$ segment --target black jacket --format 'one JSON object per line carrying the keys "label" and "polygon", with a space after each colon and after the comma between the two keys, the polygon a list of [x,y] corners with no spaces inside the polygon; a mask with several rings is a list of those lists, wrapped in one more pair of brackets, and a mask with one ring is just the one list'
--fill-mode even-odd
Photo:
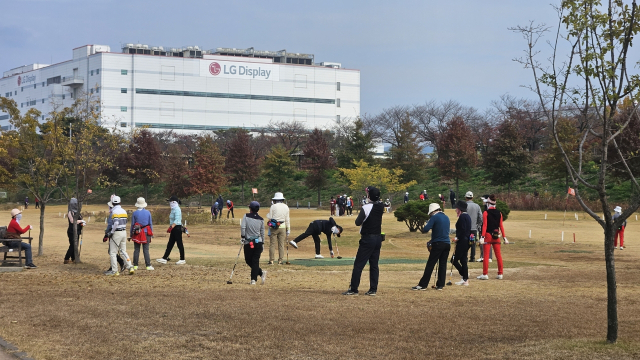
{"label": "black jacket", "polygon": [[355,226],[362,226],[360,231],[361,235],[381,235],[381,227],[382,217],[384,213],[384,204],[380,202],[376,202],[374,203],[370,203],[363,205],[358,216],[355,221]]}
{"label": "black jacket", "polygon": [[470,237],[471,231],[471,218],[466,212],[461,214],[456,223],[456,236],[459,241],[468,241]]}
{"label": "black jacket", "polygon": [[317,235],[323,233],[326,235],[328,242],[331,243],[332,230],[332,227],[336,226],[335,220],[331,217],[330,216],[329,220],[317,220],[313,221],[314,227]]}

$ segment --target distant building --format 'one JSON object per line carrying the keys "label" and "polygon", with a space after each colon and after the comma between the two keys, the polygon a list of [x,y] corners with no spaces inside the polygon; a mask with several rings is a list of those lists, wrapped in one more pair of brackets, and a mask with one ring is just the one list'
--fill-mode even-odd
{"label": "distant building", "polygon": [[[69,107],[78,96],[90,94],[100,101],[99,110],[103,118],[116,119],[121,128],[147,127],[157,129],[190,130],[214,130],[238,127],[257,129],[264,127],[271,121],[302,121],[310,128],[326,128],[345,119],[354,119],[360,115],[360,70],[343,69],[340,63],[315,63],[315,55],[273,51],[220,48],[208,51],[195,47],[167,49],[138,44],[125,44],[121,53],[110,52],[110,46],[88,45],[73,49],[73,59],[53,65],[33,64],[5,71],[0,79],[0,95],[15,100],[23,113],[33,107],[41,111],[43,121],[52,109],[54,103]],[[4,130],[10,129],[9,114],[0,112],[0,127]]]}

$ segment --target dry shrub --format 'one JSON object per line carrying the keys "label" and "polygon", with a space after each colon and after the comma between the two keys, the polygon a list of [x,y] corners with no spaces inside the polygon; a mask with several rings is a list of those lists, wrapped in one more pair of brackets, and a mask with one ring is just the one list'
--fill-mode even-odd
{"label": "dry shrub", "polygon": [[[583,209],[575,198],[571,196],[567,199],[566,195],[564,196],[556,196],[549,194],[541,194],[537,198],[530,194],[526,193],[512,193],[509,195],[505,193],[496,194],[497,198],[506,202],[511,210],[554,210],[561,211],[565,210],[576,211],[582,211]],[[595,200],[584,200],[585,204],[592,209],[599,209],[601,205],[599,201]]]}

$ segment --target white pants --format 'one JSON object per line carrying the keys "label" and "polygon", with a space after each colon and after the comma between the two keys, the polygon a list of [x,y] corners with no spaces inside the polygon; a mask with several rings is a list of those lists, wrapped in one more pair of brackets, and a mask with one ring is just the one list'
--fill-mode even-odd
{"label": "white pants", "polygon": [[131,267],[131,262],[129,257],[126,251],[126,231],[115,231],[111,237],[109,241],[109,252],[111,264],[111,269],[117,272],[119,268],[118,267],[117,259],[118,249],[121,253],[121,256],[125,262],[127,269]]}

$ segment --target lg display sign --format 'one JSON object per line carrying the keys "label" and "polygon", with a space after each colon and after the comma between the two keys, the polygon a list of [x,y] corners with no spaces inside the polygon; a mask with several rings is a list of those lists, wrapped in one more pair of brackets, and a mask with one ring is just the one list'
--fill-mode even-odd
{"label": "lg display sign", "polygon": [[203,60],[201,63],[201,75],[204,75],[217,77],[256,80],[279,81],[279,66],[266,63],[252,63],[242,62],[220,61],[210,61]]}
{"label": "lg display sign", "polygon": [[18,86],[20,86],[24,84],[33,83],[36,81],[36,76],[34,75],[20,75],[22,76],[18,76],[17,83],[18,81]]}

